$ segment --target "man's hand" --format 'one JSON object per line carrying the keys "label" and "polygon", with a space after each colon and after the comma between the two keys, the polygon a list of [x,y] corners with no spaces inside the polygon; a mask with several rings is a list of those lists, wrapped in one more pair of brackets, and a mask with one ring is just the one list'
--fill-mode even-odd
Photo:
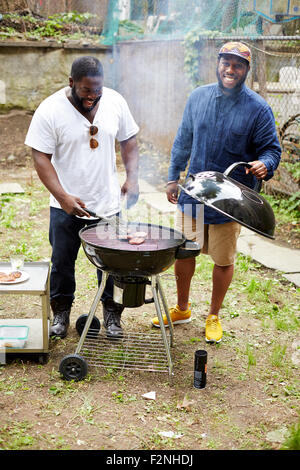
{"label": "man's hand", "polygon": [[131,181],[127,179],[121,188],[121,192],[122,196],[127,196],[127,201],[126,208],[128,209],[134,205],[135,205],[138,200],[139,196],[139,186],[137,180]]}
{"label": "man's hand", "polygon": [[175,183],[171,183],[167,185],[167,188],[166,193],[168,201],[174,204],[177,204],[178,198],[178,185],[175,181]]}
{"label": "man's hand", "polygon": [[139,154],[135,135],[127,140],[120,142],[121,154],[122,158],[126,171],[127,178],[121,189],[122,196],[127,195],[127,209],[133,206],[137,201],[139,196],[138,175],[139,159]]}
{"label": "man's hand", "polygon": [[84,210],[85,206],[85,205],[80,199],[80,198],[67,194],[65,196],[58,201],[60,203],[61,207],[67,214],[71,215],[75,215],[80,217],[84,217],[85,216],[90,217],[90,215]]}
{"label": "man's hand", "polygon": [[258,160],[256,161],[249,162],[249,163],[251,166],[251,168],[245,168],[246,174],[252,173],[257,179],[264,179],[267,175],[268,172],[266,167],[264,163]]}

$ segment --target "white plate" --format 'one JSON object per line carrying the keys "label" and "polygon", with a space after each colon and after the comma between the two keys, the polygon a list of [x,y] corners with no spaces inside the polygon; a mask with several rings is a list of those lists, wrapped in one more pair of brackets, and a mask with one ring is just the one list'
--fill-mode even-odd
{"label": "white plate", "polygon": [[[27,272],[21,271],[20,272],[22,273],[21,276],[13,281],[0,281],[1,286],[3,284],[4,284],[8,285],[20,283],[25,281],[29,279],[29,275]],[[14,271],[10,269],[9,270],[0,268],[0,272],[7,274],[9,274]]]}

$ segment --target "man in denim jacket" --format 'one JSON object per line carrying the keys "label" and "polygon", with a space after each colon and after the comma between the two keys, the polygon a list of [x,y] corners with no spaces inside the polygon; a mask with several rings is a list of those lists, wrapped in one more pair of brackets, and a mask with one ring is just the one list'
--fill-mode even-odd
{"label": "man in denim jacket", "polygon": [[[250,187],[254,187],[256,179],[269,180],[280,162],[281,150],[277,137],[274,118],[271,108],[264,99],[245,85],[245,81],[250,68],[251,52],[247,46],[238,42],[231,42],[223,45],[218,55],[217,76],[218,82],[196,88],[191,94],[187,102],[181,123],[172,148],[167,187],[167,198],[171,203],[178,204],[176,228],[184,233],[187,239],[197,240],[197,216],[199,207],[197,201],[182,191],[179,197],[177,184],[181,171],[185,171],[189,161],[188,175],[204,171],[224,172],[234,162],[244,161],[251,165],[250,169],[240,166],[233,172],[233,178]],[[237,240],[242,226],[211,208],[204,206],[204,245],[201,252],[210,255],[214,262],[212,295],[210,310],[206,322],[205,336],[207,342],[220,342],[222,337],[222,328],[218,315],[233,275]],[[173,324],[191,322],[191,313],[189,301],[189,290],[195,267],[195,257],[175,261],[175,271],[177,286],[177,305],[169,310]],[[158,317],[152,319],[152,325],[159,327]],[[192,208],[191,214],[184,208]]]}

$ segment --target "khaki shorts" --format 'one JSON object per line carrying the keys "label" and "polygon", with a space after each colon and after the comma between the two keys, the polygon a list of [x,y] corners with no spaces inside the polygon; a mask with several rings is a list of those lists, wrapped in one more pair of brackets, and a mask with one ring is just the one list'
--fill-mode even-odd
{"label": "khaki shorts", "polygon": [[185,214],[178,209],[176,214],[175,225],[175,229],[182,232],[188,240],[192,240],[197,242],[202,246],[201,253],[210,255],[215,264],[219,266],[228,266],[234,264],[235,257],[237,249],[237,242],[241,229],[241,225],[236,222],[232,222],[221,224],[203,224],[201,218],[194,219],[189,215]]}

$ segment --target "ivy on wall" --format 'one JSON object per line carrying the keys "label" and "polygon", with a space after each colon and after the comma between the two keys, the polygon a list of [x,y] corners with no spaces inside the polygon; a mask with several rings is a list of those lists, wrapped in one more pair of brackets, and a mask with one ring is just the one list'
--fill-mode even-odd
{"label": "ivy on wall", "polygon": [[194,28],[193,30],[189,31],[186,35],[184,39],[184,70],[190,82],[190,85],[192,89],[203,84],[202,80],[201,80],[199,71],[201,62],[205,62],[206,58],[204,54],[205,38],[215,38],[222,35],[219,31],[205,30],[198,28]]}

